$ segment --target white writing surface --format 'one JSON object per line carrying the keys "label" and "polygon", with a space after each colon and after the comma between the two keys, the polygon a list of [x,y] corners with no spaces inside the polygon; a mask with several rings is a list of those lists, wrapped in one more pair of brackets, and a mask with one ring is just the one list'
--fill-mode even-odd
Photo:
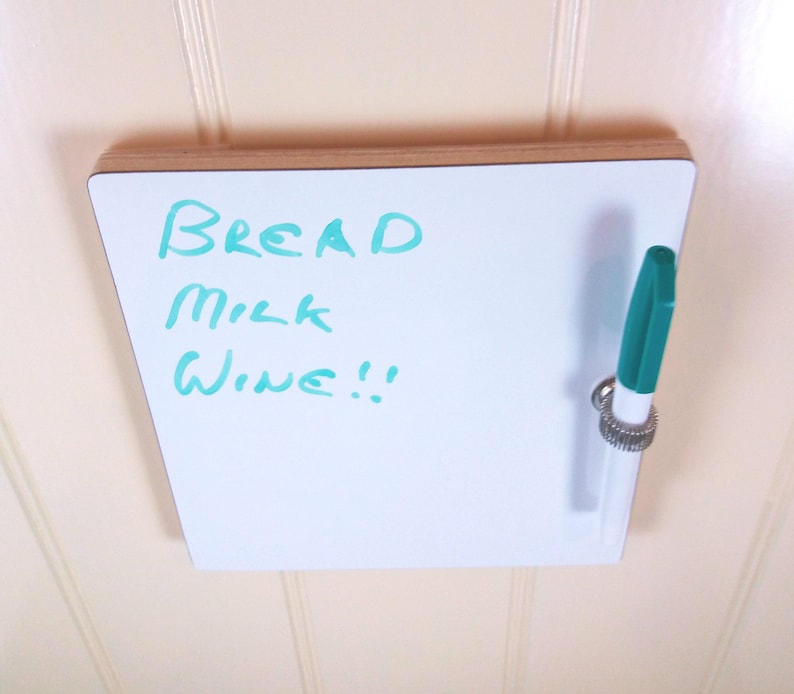
{"label": "white writing surface", "polygon": [[691,161],[657,160],[324,170],[176,171],[97,173],[89,180],[90,193],[190,553],[196,567],[214,569],[299,569],[490,566],[615,562],[623,547],[601,545],[598,530],[601,443],[590,395],[595,383],[614,372],[623,320],[633,281],[647,247],[658,243],[679,250],[694,178]]}

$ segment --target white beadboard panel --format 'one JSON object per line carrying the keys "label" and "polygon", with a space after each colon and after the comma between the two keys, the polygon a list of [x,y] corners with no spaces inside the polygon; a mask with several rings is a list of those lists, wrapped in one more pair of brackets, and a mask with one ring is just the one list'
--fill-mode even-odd
{"label": "white beadboard panel", "polygon": [[545,135],[549,140],[565,139],[571,136],[575,123],[575,111],[581,92],[584,68],[586,64],[589,41],[591,8],[595,0],[555,0],[553,4],[554,10],[553,44],[550,53],[550,66]]}
{"label": "white beadboard panel", "polygon": [[[794,506],[789,498],[787,511],[776,528],[771,546],[760,568],[755,589],[750,596],[736,635],[721,667],[721,676],[713,691],[717,694],[743,694],[747,692],[762,692],[772,694],[787,694],[794,686],[794,570]],[[794,457],[789,457],[788,464],[794,464]]]}
{"label": "white beadboard panel", "polygon": [[493,139],[537,135],[543,126],[552,31],[553,2],[529,3],[516,0],[499,0],[489,3],[448,0],[407,0],[403,2],[356,0],[328,3],[300,0],[287,4],[268,0],[260,3],[232,0],[214,6],[235,143],[255,141],[385,141],[432,138],[434,142],[454,140],[463,136]]}
{"label": "white beadboard panel", "polygon": [[114,658],[128,691],[157,693],[186,691],[199,693],[276,691],[291,694],[301,692],[300,677],[278,576],[271,574],[198,572],[189,565],[182,551],[138,556],[138,567],[118,562],[115,572],[106,571],[100,576],[109,584],[104,593],[94,590],[94,611],[103,617],[108,648]]}
{"label": "white beadboard panel", "polygon": [[0,692],[25,692],[90,694],[107,692],[76,627],[56,583],[16,498],[2,464],[0,464],[0,587]]}
{"label": "white beadboard panel", "polygon": [[511,574],[509,570],[416,570],[310,573],[305,576],[325,694],[432,692],[477,693],[502,691],[504,672]]}
{"label": "white beadboard panel", "polygon": [[524,694],[527,690],[527,683],[532,615],[532,602],[535,572],[533,569],[524,567],[512,569],[510,607],[506,641],[503,694]]}
{"label": "white beadboard panel", "polygon": [[703,551],[703,534],[719,534],[722,517],[711,509],[682,519],[678,500],[672,499],[665,504],[664,531],[631,531],[622,563],[613,567],[573,569],[539,569],[536,575],[531,644],[528,691],[576,691],[580,687],[591,693],[668,692],[697,692],[710,667],[710,660],[730,603],[737,572],[725,576],[712,567],[724,567],[732,542],[712,540],[711,551]]}
{"label": "white beadboard panel", "polygon": [[5,106],[0,156],[4,199],[0,286],[7,339],[0,341],[0,394],[41,501],[58,534],[63,552],[125,688],[135,692],[189,691],[193,692],[254,691],[267,681],[275,692],[297,692],[301,685],[279,576],[199,573],[192,568],[186,552],[84,183],[99,153],[114,142],[171,144],[196,141],[196,117],[171,4],[149,0],[125,5],[92,1],[75,7],[73,3],[13,3],[2,9],[1,101]]}
{"label": "white beadboard panel", "polygon": [[[794,238],[790,233],[794,212],[789,190],[794,168],[789,156],[794,132],[781,116],[792,103],[790,81],[775,79],[782,65],[762,56],[769,50],[782,59],[786,48],[773,26],[786,13],[783,2],[598,3],[592,8],[589,47],[580,100],[574,105],[578,135],[675,131],[689,143],[699,168],[699,180],[680,264],[678,304],[656,401],[662,418],[657,440],[644,458],[624,563],[608,569],[542,570],[537,573],[529,682],[541,691],[570,691],[586,685],[588,692],[698,691],[718,665],[720,646],[734,625],[729,617],[755,543],[767,539],[759,530],[794,411],[794,370],[787,368],[794,345]],[[765,40],[778,41],[772,50]]]}
{"label": "white beadboard panel", "polygon": [[73,3],[62,0],[47,2],[37,0],[22,4],[5,2],[0,10],[0,31],[3,60],[3,89],[8,90],[4,102],[4,138],[16,118],[21,118],[25,129],[36,134],[39,147],[53,149],[71,136],[79,140],[81,136],[103,144],[158,134],[172,136],[178,131],[185,137],[193,134],[194,120],[170,3],[147,0],[128,5],[110,4],[96,0],[84,1],[77,12]]}
{"label": "white beadboard panel", "polygon": [[67,558],[52,520],[42,502],[40,494],[28,471],[21,449],[14,437],[6,417],[0,411],[0,461],[18,503],[19,507],[27,522],[28,530],[32,533],[77,629],[97,671],[109,692],[120,692],[122,688],[118,673],[99,632],[89,606]]}

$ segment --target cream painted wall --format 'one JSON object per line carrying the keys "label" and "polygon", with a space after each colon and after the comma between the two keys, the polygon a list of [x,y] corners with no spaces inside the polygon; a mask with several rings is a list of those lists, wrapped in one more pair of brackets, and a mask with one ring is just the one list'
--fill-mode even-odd
{"label": "cream painted wall", "polygon": [[[794,11],[786,0],[618,0],[335,2],[162,1],[17,3],[0,1],[0,172],[5,217],[0,234],[0,299],[5,328],[0,346],[0,692],[505,692],[691,692],[720,694],[794,691],[794,502],[794,367],[794,212],[793,179],[794,83],[790,78]],[[664,419],[657,441],[645,456],[625,560],[614,568],[226,574],[196,572],[189,562],[84,187],[96,157],[110,145],[195,144],[388,143],[644,136],[675,133],[688,141],[701,173],[681,262],[678,308],[657,398]]]}

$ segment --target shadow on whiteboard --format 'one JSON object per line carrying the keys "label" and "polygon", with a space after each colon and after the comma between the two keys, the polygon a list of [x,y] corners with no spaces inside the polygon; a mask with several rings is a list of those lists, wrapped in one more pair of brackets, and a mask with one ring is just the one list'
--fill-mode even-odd
{"label": "shadow on whiteboard", "polygon": [[573,459],[571,463],[569,498],[571,510],[584,512],[597,510],[603,459],[592,454],[603,449],[598,428],[598,414],[591,403],[590,394],[600,380],[614,372],[616,354],[619,348],[629,285],[629,262],[633,256],[634,238],[631,219],[627,212],[617,209],[606,211],[592,223],[580,261],[583,280],[577,308],[577,322],[580,326],[577,367],[569,383],[569,396],[575,400],[577,413],[573,433]]}

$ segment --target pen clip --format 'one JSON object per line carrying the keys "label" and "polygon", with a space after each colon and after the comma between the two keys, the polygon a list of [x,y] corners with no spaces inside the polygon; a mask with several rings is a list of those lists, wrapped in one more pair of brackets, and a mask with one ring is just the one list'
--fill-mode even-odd
{"label": "pen clip", "polygon": [[617,377],[620,383],[636,393],[646,394],[654,392],[661,364],[675,302],[675,254],[670,248],[663,246],[653,246],[647,250],[630,302],[622,339],[618,364]]}

